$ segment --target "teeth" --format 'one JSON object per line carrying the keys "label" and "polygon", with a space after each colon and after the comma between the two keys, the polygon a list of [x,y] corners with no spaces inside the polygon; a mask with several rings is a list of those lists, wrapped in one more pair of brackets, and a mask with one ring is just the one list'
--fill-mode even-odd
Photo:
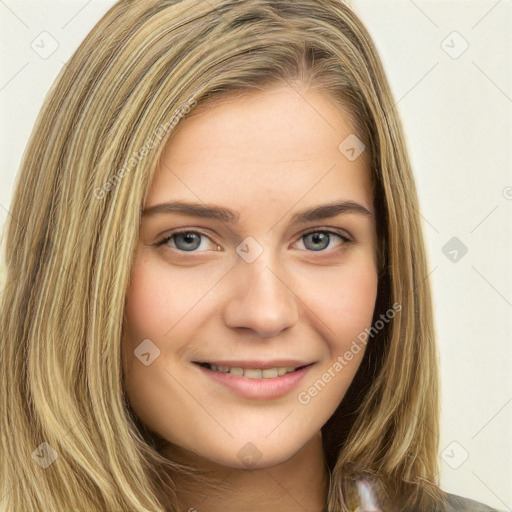
{"label": "teeth", "polygon": [[244,372],[244,377],[246,377],[252,379],[261,379],[262,377],[262,370],[260,369],[245,369]]}
{"label": "teeth", "polygon": [[278,377],[278,369],[276,368],[272,368],[268,369],[264,369],[261,373],[263,378],[274,378]]}
{"label": "teeth", "polygon": [[241,376],[252,379],[267,379],[276,378],[292,372],[296,370],[296,367],[279,367],[264,369],[243,369],[239,367],[235,367],[231,368],[223,366],[218,366],[211,364],[213,365],[209,365],[211,370],[226,373],[230,373],[237,376]]}

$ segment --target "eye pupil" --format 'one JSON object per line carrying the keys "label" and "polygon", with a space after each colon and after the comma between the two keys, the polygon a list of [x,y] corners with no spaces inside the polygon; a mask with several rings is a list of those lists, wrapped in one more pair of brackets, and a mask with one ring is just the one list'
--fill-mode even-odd
{"label": "eye pupil", "polygon": [[[174,235],[175,244],[178,249],[188,251],[194,250],[198,248],[200,244],[200,235],[191,232],[189,233],[178,233]],[[185,247],[181,246],[179,242],[181,240],[185,242]],[[190,243],[192,246],[191,248]]]}
{"label": "eye pupil", "polygon": [[[308,243],[305,243],[305,246],[312,249],[314,251],[323,250],[329,245],[330,237],[328,233],[316,232],[305,235],[305,241],[309,240],[313,242],[313,247],[308,247]],[[319,248],[317,244],[321,244]]]}

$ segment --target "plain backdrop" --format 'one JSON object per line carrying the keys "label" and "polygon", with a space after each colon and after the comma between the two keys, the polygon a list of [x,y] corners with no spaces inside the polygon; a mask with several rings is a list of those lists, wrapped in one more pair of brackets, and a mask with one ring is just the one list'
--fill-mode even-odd
{"label": "plain backdrop", "polygon": [[[512,76],[512,4],[510,0],[475,1],[351,0],[351,4],[370,31],[380,53],[402,118],[417,186],[430,263],[430,278],[433,286],[442,378],[442,433],[440,454],[441,483],[444,490],[480,501],[505,511],[512,508],[512,313],[511,238],[512,188]],[[20,160],[37,114],[56,75],[92,27],[114,2],[110,0],[0,0],[1,39],[0,118],[1,141],[0,222],[2,226],[9,213],[10,200]]]}

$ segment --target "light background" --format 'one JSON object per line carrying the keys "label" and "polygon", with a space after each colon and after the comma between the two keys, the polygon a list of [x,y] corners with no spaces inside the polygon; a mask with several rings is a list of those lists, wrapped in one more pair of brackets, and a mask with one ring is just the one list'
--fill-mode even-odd
{"label": "light background", "polygon": [[[380,52],[403,122],[417,185],[430,262],[442,374],[442,432],[440,460],[442,488],[450,492],[466,496],[503,510],[512,510],[512,314],[511,263],[512,159],[512,4],[511,0],[473,1],[351,0],[351,4],[367,26]],[[0,103],[1,152],[0,157],[0,224],[5,222],[20,160],[37,114],[56,75],[92,27],[114,2],[110,0],[0,0],[1,46]],[[52,50],[53,39],[58,46],[52,55],[43,54]]]}

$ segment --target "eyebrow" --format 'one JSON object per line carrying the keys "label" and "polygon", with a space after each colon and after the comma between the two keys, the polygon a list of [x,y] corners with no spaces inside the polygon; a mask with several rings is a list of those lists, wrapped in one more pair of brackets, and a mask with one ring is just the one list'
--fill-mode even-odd
{"label": "eyebrow", "polygon": [[[175,201],[166,203],[155,205],[144,210],[141,215],[147,217],[159,214],[168,214],[173,213],[197,217],[219,220],[227,223],[236,224],[239,219],[239,213],[227,208],[214,205],[195,203],[180,201]],[[373,212],[361,204],[351,201],[336,201],[300,211],[292,216],[291,220],[291,224],[310,222],[334,217],[340,214],[352,213],[361,214],[372,218]]]}

